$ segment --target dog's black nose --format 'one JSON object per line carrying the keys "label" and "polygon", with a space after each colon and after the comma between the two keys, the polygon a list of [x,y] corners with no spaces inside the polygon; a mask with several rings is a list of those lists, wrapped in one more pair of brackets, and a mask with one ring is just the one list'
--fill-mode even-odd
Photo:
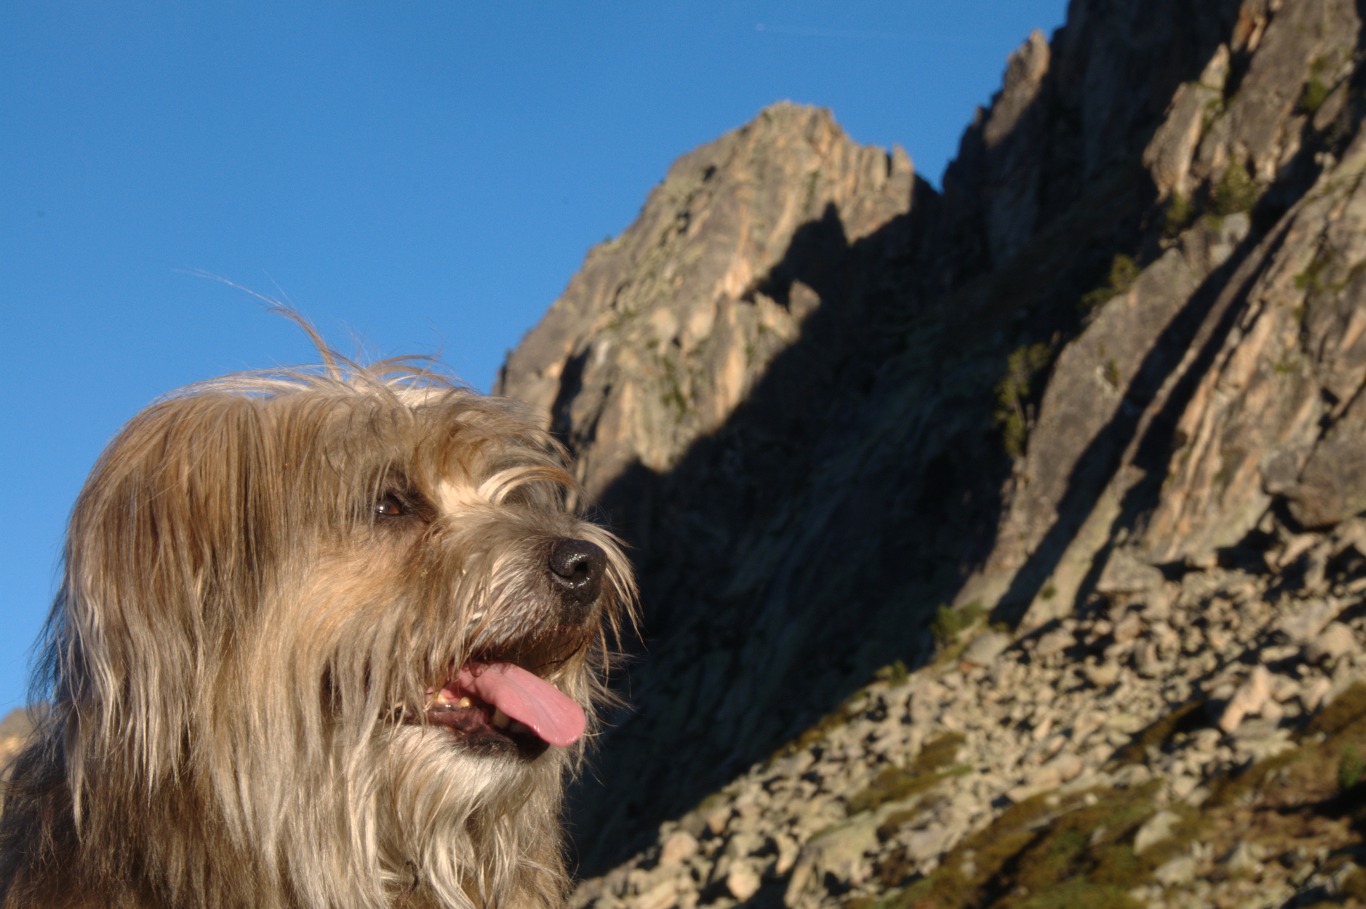
{"label": "dog's black nose", "polygon": [[552,547],[548,560],[552,584],[559,590],[566,608],[574,613],[573,619],[579,621],[585,617],[587,609],[595,602],[600,592],[607,557],[600,547],[586,540],[572,539],[562,539]]}

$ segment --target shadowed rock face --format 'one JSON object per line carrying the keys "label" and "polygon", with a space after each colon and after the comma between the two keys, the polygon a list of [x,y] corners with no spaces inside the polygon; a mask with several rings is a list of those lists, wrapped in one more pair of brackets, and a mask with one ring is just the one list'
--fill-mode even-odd
{"label": "shadowed rock face", "polygon": [[1286,540],[1338,532],[1366,507],[1366,421],[1359,391],[1366,382],[1366,217],[1361,10],[1349,0],[1077,1],[1051,42],[1036,34],[1008,61],[1002,92],[972,120],[940,195],[917,178],[906,156],[854,145],[825,112],[784,104],[676,162],[628,231],[592,251],[562,297],[509,358],[499,391],[529,401],[576,451],[585,486],[636,550],[646,610],[640,651],[622,687],[632,706],[608,733],[572,812],[586,872],[600,871],[839,703],[893,658],[917,669],[935,650],[927,626],[939,603],[982,606],[996,620],[1041,633],[1113,592],[1118,567],[1160,584],[1235,566],[1275,579]]}
{"label": "shadowed rock face", "polygon": [[[635,835],[665,806],[684,807],[792,732],[866,665],[869,647],[886,660],[917,631],[914,624],[869,645],[859,638],[884,617],[901,625],[904,606],[881,594],[882,580],[845,577],[870,560],[903,563],[893,525],[912,513],[911,490],[847,481],[862,469],[895,476],[902,456],[887,448],[878,466],[842,462],[865,455],[831,426],[857,434],[923,434],[927,429],[861,403],[884,393],[879,376],[900,350],[907,315],[897,301],[918,280],[911,256],[913,211],[938,202],[902,153],[865,148],[849,141],[827,112],[780,103],[747,125],[678,161],[625,234],[593,250],[563,296],[509,359],[499,391],[532,402],[575,450],[585,485],[632,544],[646,580],[642,650],[625,688],[635,709],[622,715],[610,738],[640,744],[603,750],[597,776],[637,781],[606,796],[589,780],[576,818],[609,853]],[[685,754],[691,769],[679,775],[659,758],[625,757],[637,748]],[[801,527],[805,500],[823,500],[820,517]],[[811,610],[792,608],[801,597],[814,597]]]}

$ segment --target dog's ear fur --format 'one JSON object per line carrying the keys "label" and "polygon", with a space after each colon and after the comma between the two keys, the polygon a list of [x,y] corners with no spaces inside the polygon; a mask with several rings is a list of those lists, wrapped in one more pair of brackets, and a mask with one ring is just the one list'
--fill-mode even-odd
{"label": "dog's ear fur", "polygon": [[363,394],[329,371],[326,375],[291,373],[236,377],[192,387],[156,403],[127,424],[101,456],[77,500],[70,522],[63,582],[48,626],[46,659],[54,701],[76,708],[80,738],[96,753],[122,753],[148,786],[180,761],[198,693],[206,689],[254,608],[265,601],[271,579],[296,549],[366,518],[362,502],[372,495],[386,464],[403,450],[406,408],[394,406],[392,390],[362,372]]}
{"label": "dog's ear fur", "polygon": [[194,694],[233,631],[234,608],[223,600],[260,585],[281,535],[282,518],[265,461],[259,410],[251,399],[216,396],[170,399],[153,406],[126,426],[101,458],[74,506],[70,527],[66,569],[51,632],[58,701],[74,704],[81,713],[81,736],[100,751],[118,741],[149,782],[182,746]]}

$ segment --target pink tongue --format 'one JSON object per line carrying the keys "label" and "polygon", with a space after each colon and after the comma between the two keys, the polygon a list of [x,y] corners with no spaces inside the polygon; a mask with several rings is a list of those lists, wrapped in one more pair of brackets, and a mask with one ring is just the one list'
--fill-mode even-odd
{"label": "pink tongue", "polygon": [[545,742],[560,747],[571,745],[583,735],[586,724],[585,715],[579,705],[553,685],[530,672],[510,663],[499,662],[490,664],[471,664],[461,669],[457,677],[458,686],[490,704],[531,729]]}

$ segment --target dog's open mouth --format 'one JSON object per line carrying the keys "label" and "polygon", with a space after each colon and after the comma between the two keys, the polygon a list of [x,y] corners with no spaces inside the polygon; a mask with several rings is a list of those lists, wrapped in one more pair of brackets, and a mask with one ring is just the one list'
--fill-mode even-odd
{"label": "dog's open mouth", "polygon": [[593,627],[559,624],[528,637],[475,641],[461,658],[433,678],[422,705],[395,703],[392,720],[406,725],[439,727],[451,735],[454,745],[464,750],[487,755],[516,755],[530,760],[552,747],[569,748],[582,738],[588,725],[583,707],[551,680],[584,671],[583,660]]}
{"label": "dog's open mouth", "polygon": [[513,662],[471,662],[458,670],[432,698],[425,711],[425,723],[448,728],[472,748],[485,751],[506,751],[512,746],[525,755],[534,756],[549,746],[568,747],[582,737],[587,722],[581,706],[546,680]]}

